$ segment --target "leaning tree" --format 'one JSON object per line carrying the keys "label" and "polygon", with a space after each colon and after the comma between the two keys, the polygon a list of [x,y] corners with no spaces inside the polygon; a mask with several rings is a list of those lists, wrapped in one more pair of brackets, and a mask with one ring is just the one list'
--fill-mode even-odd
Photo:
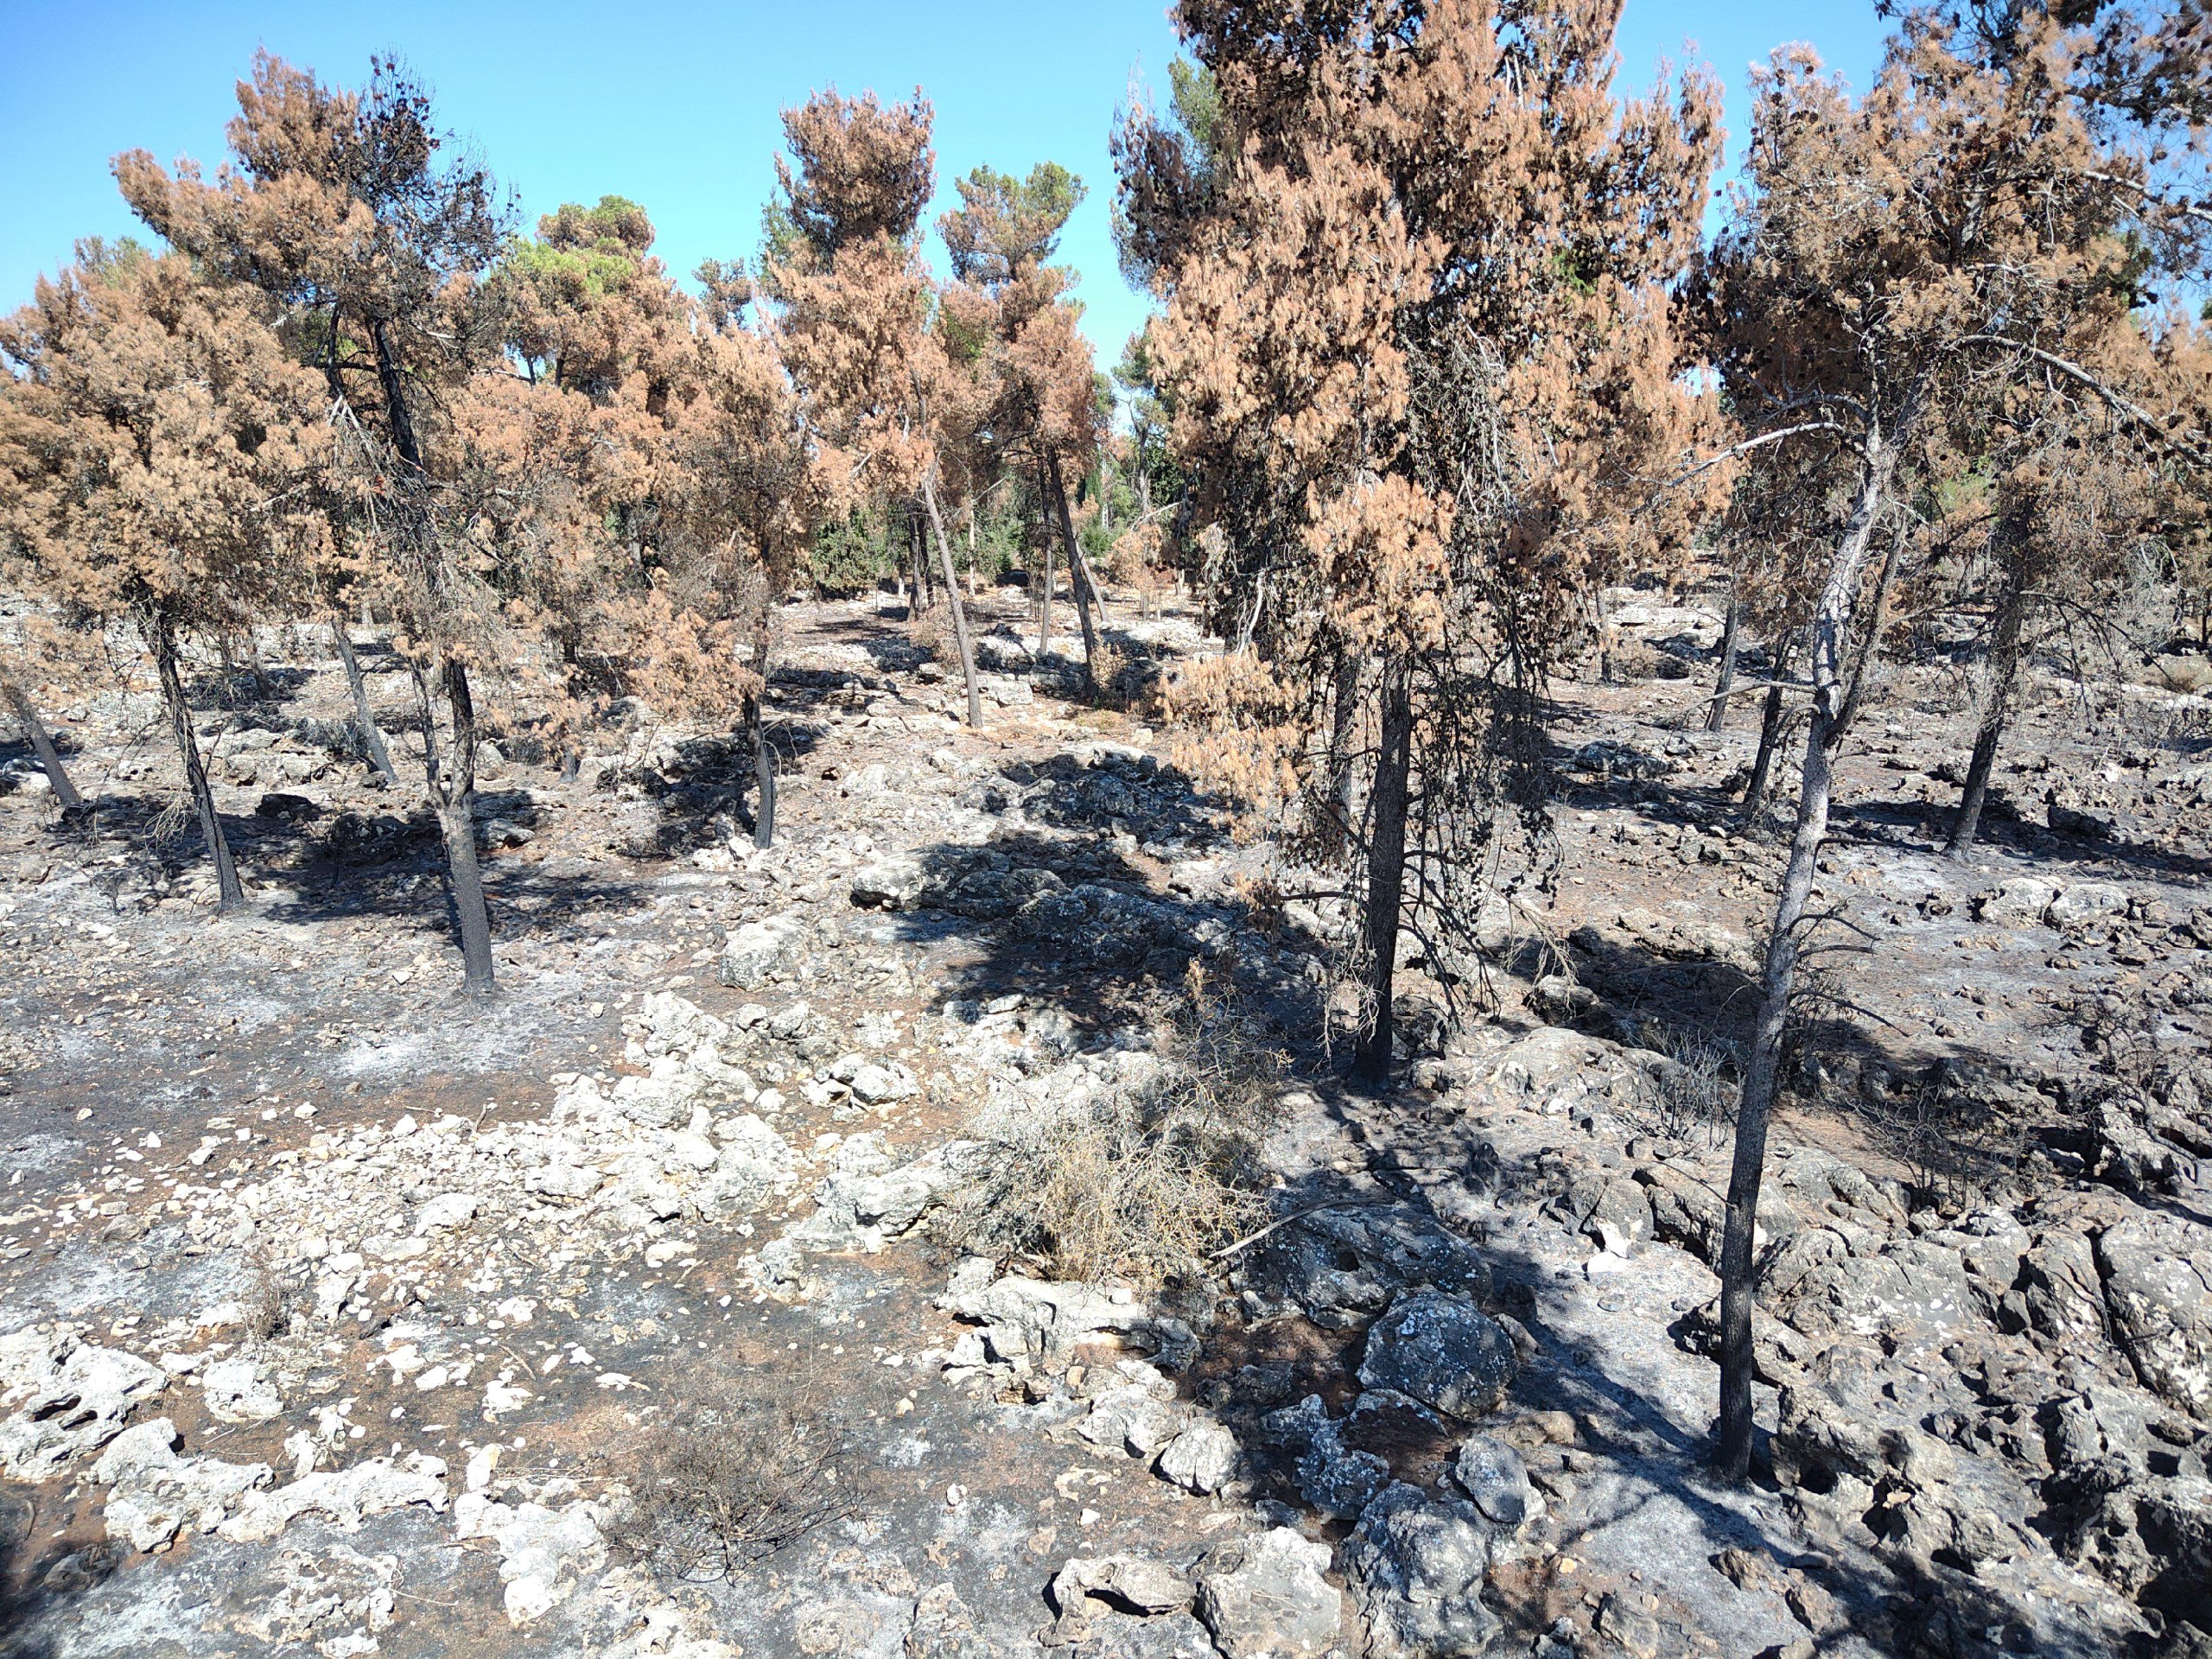
{"label": "leaning tree", "polygon": [[1740,1478],[1751,1455],[1753,1239],[1767,1127],[1781,1082],[1788,1026],[1828,817],[1834,763],[1855,710],[1853,674],[1881,594],[1879,550],[1910,529],[1914,506],[1996,470],[1999,556],[2032,560],[2052,537],[2022,525],[2058,505],[2050,485],[2069,442],[2201,458],[2204,445],[2171,397],[2155,408],[2162,346],[2133,307],[2139,259],[2126,225],[2143,180],[2141,159],[2101,136],[2077,76],[2085,41],[2032,11],[2000,40],[1923,13],[1907,20],[1867,96],[1854,104],[1804,48],[1780,52],[1758,86],[1746,181],[1704,275],[1711,342],[1732,406],[1751,431],[1738,448],[1794,467],[1798,489],[1777,493],[1774,509],[1823,543],[1808,620],[1808,708],[1796,820],[1761,969],[1761,1001],[1738,1114],[1724,1242],[1719,1461]]}

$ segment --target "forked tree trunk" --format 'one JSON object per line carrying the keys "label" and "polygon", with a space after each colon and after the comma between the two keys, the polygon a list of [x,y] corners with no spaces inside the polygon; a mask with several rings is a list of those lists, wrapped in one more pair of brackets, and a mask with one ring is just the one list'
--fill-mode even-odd
{"label": "forked tree trunk", "polygon": [[1369,988],[1373,1016],[1363,1033],[1355,1053],[1354,1076],[1359,1083],[1376,1090],[1387,1086],[1390,1074],[1394,1037],[1394,971],[1406,864],[1413,727],[1409,664],[1402,656],[1388,658],[1382,668],[1378,753],[1371,792],[1365,940],[1370,957]]}
{"label": "forked tree trunk", "polygon": [[[452,713],[455,754],[452,776],[444,775],[438,757],[434,696],[419,665],[415,671],[423,722],[423,750],[431,799],[438,816],[464,963],[464,989],[471,995],[488,995],[495,986],[488,916],[477,849],[473,798],[477,738],[472,693],[465,664],[450,658],[441,667],[443,690]],[[389,325],[381,319],[370,324],[371,340],[389,429],[399,458],[418,479],[424,474],[423,454],[413,424],[404,375],[391,342]],[[440,555],[434,541],[423,549],[434,595],[441,587]]]}
{"label": "forked tree trunk", "polygon": [[[1737,1117],[1722,1246],[1721,1354],[1716,1460],[1723,1477],[1740,1483],[1748,1474],[1752,1448],[1754,1351],[1751,1328],[1755,1229],[1768,1128],[1778,1090],[1783,1039],[1802,946],[1798,932],[1808,908],[1829,814],[1834,756],[1846,730],[1843,716],[1845,642],[1872,539],[1895,465],[1896,448],[1878,430],[1866,439],[1859,496],[1839,539],[1812,624],[1809,662],[1812,696],[1795,833],[1770,929],[1761,977],[1761,1004]],[[1901,442],[1913,417],[1910,404],[1900,418],[1897,441]]]}
{"label": "forked tree trunk", "polygon": [[216,872],[219,914],[243,905],[245,896],[238,872],[220,823],[191,720],[180,672],[174,626],[167,615],[156,613],[145,620],[145,631],[155,654],[165,706],[208,850]]}
{"label": "forked tree trunk", "polygon": [[1876,588],[1871,619],[1864,632],[1864,641],[1855,658],[1838,724],[1847,730],[1853,723],[1873,676],[1872,672],[1888,624],[1895,575],[1904,542],[1902,535],[1894,537],[1885,557]]}
{"label": "forked tree trunk", "polygon": [[424,756],[429,791],[438,817],[464,966],[464,990],[472,995],[486,995],[495,987],[487,909],[477,849],[474,810],[474,780],[477,741],[472,696],[465,665],[449,659],[442,669],[446,698],[453,714],[454,751],[450,773],[442,766],[437,745],[433,697],[420,669],[416,673],[424,718]]}
{"label": "forked tree trunk", "polygon": [[347,679],[353,706],[357,732],[373,771],[387,784],[397,784],[397,776],[384,739],[369,706],[364,676],[343,613],[334,612],[330,624],[334,645]]}
{"label": "forked tree trunk", "polygon": [[0,699],[5,700],[34,749],[61,810],[68,813],[82,810],[83,799],[67,773],[60,754],[48,731],[27,694],[12,679],[0,678]]}
{"label": "forked tree trunk", "polygon": [[951,611],[967,697],[969,721],[971,728],[980,728],[982,722],[980,692],[965,608],[953,578],[950,544],[945,536],[932,478],[924,478],[923,499],[929,516]]}
{"label": "forked tree trunk", "polygon": [[1719,662],[1717,680],[1706,724],[1707,733],[1719,733],[1724,728],[1736,669],[1739,623],[1739,601],[1736,586],[1732,578],[1719,653]]}
{"label": "forked tree trunk", "polygon": [[2016,575],[2007,582],[1989,648],[1989,682],[1958,811],[1944,848],[1948,857],[1964,860],[1974,843],[1995,760],[2007,718],[2020,657],[2020,639],[2028,604],[2026,583]]}
{"label": "forked tree trunk", "polygon": [[1093,610],[1098,598],[1089,577],[1089,569],[1075,533],[1057,452],[1047,452],[1046,476],[1050,489],[1052,505],[1066,551],[1071,584],[1083,639],[1086,682],[1096,686],[1095,666],[1098,640]]}

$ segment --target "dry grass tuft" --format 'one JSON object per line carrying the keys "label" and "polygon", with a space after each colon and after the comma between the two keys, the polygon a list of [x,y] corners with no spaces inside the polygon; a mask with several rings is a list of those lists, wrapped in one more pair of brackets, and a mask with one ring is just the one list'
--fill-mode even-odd
{"label": "dry grass tuft", "polygon": [[1031,1258],[1052,1277],[1089,1281],[1119,1281],[1150,1294],[1204,1280],[1210,1254],[1265,1218],[1264,1178],[1257,1151],[1288,1070],[1282,1050],[1266,1040],[1263,1026],[1193,976],[1184,997],[1156,1020],[1154,1040],[1159,1071],[1142,1086],[1085,1098],[1041,1113],[1030,1104],[990,1116],[978,1125],[980,1179],[939,1216],[939,1239],[966,1252]]}
{"label": "dry grass tuft", "polygon": [[616,1456],[613,1467],[633,1495],[630,1508],[606,1529],[609,1541],[664,1577],[691,1582],[720,1581],[863,1506],[866,1464],[855,1441],[851,1411],[823,1376],[803,1367],[708,1375],[664,1400],[664,1421]]}

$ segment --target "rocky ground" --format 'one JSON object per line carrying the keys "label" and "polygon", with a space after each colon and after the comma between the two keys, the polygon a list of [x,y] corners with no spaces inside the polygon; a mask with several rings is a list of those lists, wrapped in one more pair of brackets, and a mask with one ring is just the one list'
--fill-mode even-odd
{"label": "rocky ground", "polygon": [[[488,1007],[460,1000],[430,819],[346,757],[341,680],[307,641],[264,640],[270,696],[206,679],[203,727],[252,903],[224,920],[173,812],[159,710],[143,686],[61,711],[92,823],[62,825],[18,751],[0,755],[5,1186],[0,1207],[0,1654],[845,1654],[1838,1655],[2212,1653],[2212,1199],[2196,1160],[2212,1151],[2205,699],[2052,680],[2013,734],[1985,851],[1962,866],[1935,851],[1966,743],[1956,680],[1938,667],[1893,674],[1846,763],[1821,896],[1833,919],[1767,1189],[1758,1479],[1737,1491],[1705,1475],[1729,1051],[1746,1029],[1749,965],[1781,849],[1729,806],[1756,732],[1685,729],[1711,669],[1712,617],[1622,594],[1615,681],[1561,687],[1560,880],[1490,916],[1479,1017],[1430,1041],[1416,973],[1406,1086],[1379,1099],[1344,1092],[1314,1030],[1340,918],[1325,903],[1247,907],[1265,849],[1238,845],[1131,715],[1079,702],[1072,661],[1022,652],[1013,600],[982,602],[988,726],[978,734],[891,607],[797,607],[773,697],[788,764],[779,847],[752,851],[730,747],[652,724],[575,779],[528,762],[526,737],[487,768],[482,811],[502,991]],[[1193,963],[1294,1065],[1270,1119],[1271,1230],[1224,1254],[1217,1293],[1162,1301],[957,1250],[938,1224],[993,1154],[990,1123],[1053,1117],[1141,1086],[1163,1066],[1153,1015]],[[721,1552],[639,1497],[700,1447],[785,1478],[784,1547]],[[1128,655],[1169,659],[1205,647],[1187,621],[1116,616]],[[789,1433],[748,1440],[734,1402],[768,1404]],[[371,679],[397,728],[401,682]]]}

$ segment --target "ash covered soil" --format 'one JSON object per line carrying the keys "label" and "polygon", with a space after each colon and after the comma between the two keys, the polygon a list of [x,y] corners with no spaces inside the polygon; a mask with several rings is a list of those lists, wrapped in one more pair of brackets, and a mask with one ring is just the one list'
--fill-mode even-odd
{"label": "ash covered soil", "polygon": [[[1,802],[0,1653],[10,1655],[2200,1655],[2212,1651],[2212,1228],[2209,706],[2145,687],[2050,681],[2008,739],[1984,849],[1963,865],[1937,852],[1971,734],[1944,671],[1895,670],[1847,755],[1818,900],[1830,914],[1763,1206],[1758,1478],[1739,1491],[1707,1477],[1728,1072],[1783,849],[1732,804],[1757,737],[1751,698],[1719,734],[1693,728],[1718,626],[1703,613],[1623,594],[1618,681],[1560,686],[1560,880],[1487,915],[1477,1017],[1446,1032],[1440,988],[1412,972],[1403,1084],[1379,1098],[1344,1091],[1319,1033],[1345,919],[1327,899],[1252,904],[1264,860],[1170,764],[1165,735],[1081,699],[1076,659],[1024,654],[1011,599],[980,604],[987,727],[965,729],[957,688],[870,603],[796,606],[772,698],[785,765],[778,846],[752,850],[740,746],[655,725],[576,778],[495,756],[480,798],[501,989],[487,1005],[461,998],[429,817],[346,756],[343,681],[308,644],[264,637],[270,698],[205,679],[201,724],[251,903],[219,920],[197,848],[175,837],[157,702],[144,688],[60,711],[92,823],[64,826],[11,751]],[[1155,1014],[1193,965],[1291,1065],[1267,1146],[1272,1225],[1170,1301],[957,1250],[940,1225],[993,1155],[989,1122],[1068,1113],[1156,1072]],[[673,1447],[736,1447],[786,1472],[761,1548],[719,1548],[695,1516],[645,1530],[639,1500]],[[1186,619],[1116,609],[1116,643],[1164,664],[1207,647]],[[790,1437],[745,1440],[728,1401],[769,1402]],[[405,752],[399,676],[370,682]]]}

